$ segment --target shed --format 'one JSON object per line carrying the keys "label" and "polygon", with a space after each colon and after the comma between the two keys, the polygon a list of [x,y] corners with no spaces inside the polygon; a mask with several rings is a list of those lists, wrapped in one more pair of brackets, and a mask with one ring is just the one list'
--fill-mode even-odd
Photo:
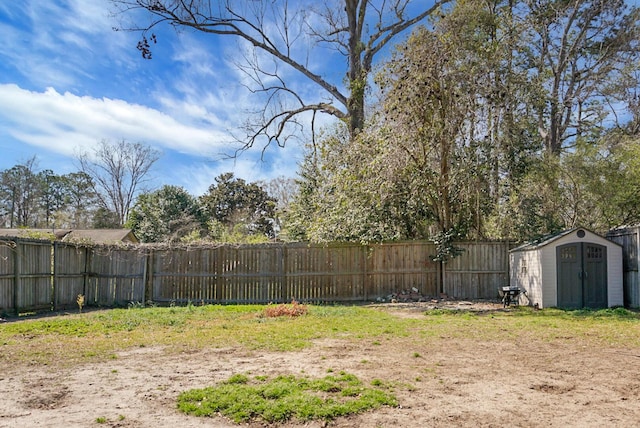
{"label": "shed", "polygon": [[31,229],[27,228],[19,229],[4,229],[0,228],[0,236],[21,238],[44,239],[52,239],[69,242],[83,242],[99,244],[133,243],[131,244],[139,243],[139,241],[133,232],[129,229]]}
{"label": "shed", "polygon": [[640,308],[640,225],[624,226],[610,230],[607,234],[607,238],[622,245],[623,249],[623,279],[624,301],[625,307],[636,308]]}
{"label": "shed", "polygon": [[623,305],[622,246],[584,228],[576,227],[515,248],[510,251],[510,285],[525,291],[530,305],[537,305],[541,308],[550,307],[560,307],[569,309],[584,308],[603,308]]}
{"label": "shed", "polygon": [[139,243],[138,239],[130,229],[72,229],[62,239],[62,241],[86,241],[99,244],[132,243]]}

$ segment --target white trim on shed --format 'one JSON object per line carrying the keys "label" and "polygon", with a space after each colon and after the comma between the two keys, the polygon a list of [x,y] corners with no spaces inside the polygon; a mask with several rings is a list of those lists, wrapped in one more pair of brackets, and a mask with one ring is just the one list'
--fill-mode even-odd
{"label": "white trim on shed", "polygon": [[520,297],[532,305],[537,305],[541,308],[558,306],[558,265],[557,248],[572,243],[590,243],[606,247],[606,271],[607,303],[607,307],[622,306],[624,302],[623,295],[622,249],[620,245],[590,231],[583,228],[577,227],[521,246],[511,250],[509,255],[510,263],[510,285],[515,286],[526,292],[526,297]]}

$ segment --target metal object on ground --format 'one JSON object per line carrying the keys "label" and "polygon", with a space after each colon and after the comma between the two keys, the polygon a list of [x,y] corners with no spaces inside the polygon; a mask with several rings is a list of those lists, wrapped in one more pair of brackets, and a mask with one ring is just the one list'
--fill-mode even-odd
{"label": "metal object on ground", "polygon": [[521,293],[526,295],[526,292],[518,287],[512,286],[507,286],[499,288],[499,294],[502,299],[503,305],[505,308],[509,306],[513,303],[513,304],[518,305],[519,303],[519,297]]}

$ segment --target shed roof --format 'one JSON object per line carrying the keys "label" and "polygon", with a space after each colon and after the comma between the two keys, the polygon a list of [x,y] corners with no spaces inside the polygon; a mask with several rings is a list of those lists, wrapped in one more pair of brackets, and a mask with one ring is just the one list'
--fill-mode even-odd
{"label": "shed roof", "polygon": [[[580,229],[584,230],[589,233],[604,239],[607,239],[583,227],[575,227],[553,234],[547,235],[535,240],[528,242],[509,251],[511,252],[524,251],[535,250],[539,248],[543,247],[576,231]],[[613,244],[620,245],[612,241],[609,241]]]}
{"label": "shed roof", "polygon": [[105,244],[120,242],[131,243],[138,243],[138,240],[130,229],[75,229],[69,231],[62,239],[63,241],[82,240],[90,240],[91,242]]}
{"label": "shed roof", "polygon": [[48,236],[53,235],[55,239],[63,241],[84,240],[88,240],[94,243],[101,244],[110,244],[123,242],[128,243],[139,243],[138,239],[130,229],[26,229],[0,229],[0,236],[23,238],[32,238],[36,235]]}

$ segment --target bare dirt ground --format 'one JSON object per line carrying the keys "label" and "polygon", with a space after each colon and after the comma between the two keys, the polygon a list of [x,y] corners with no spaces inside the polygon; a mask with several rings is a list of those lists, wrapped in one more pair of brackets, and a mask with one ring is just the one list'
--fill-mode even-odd
{"label": "bare dirt ground", "polygon": [[[425,344],[398,338],[377,345],[368,341],[358,343],[336,340],[315,342],[314,346],[298,352],[282,353],[249,352],[233,348],[204,350],[177,356],[159,347],[142,348],[121,353],[112,361],[67,369],[37,366],[0,368],[0,427],[238,427],[223,418],[199,418],[182,414],[176,410],[176,397],[182,391],[211,385],[229,378],[233,373],[250,373],[267,375],[290,374],[323,377],[329,369],[343,370],[356,375],[365,381],[377,378],[396,383],[400,408],[384,408],[368,413],[331,422],[290,423],[285,427],[447,427],[451,426],[470,427],[620,427],[637,426],[640,420],[640,349],[594,349],[568,337],[565,343],[532,342],[527,339],[485,343],[475,340],[442,340]],[[404,317],[420,317],[429,303],[385,305],[385,309]],[[485,311],[502,310],[499,304],[456,302],[445,306]]]}

